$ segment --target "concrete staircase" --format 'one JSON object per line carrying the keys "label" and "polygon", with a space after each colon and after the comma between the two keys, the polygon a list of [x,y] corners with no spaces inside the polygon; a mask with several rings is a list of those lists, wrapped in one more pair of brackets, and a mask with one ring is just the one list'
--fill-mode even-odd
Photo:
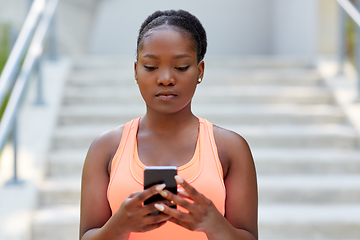
{"label": "concrete staircase", "polygon": [[[193,108],[195,114],[206,118],[216,124],[238,132],[247,139],[252,149],[258,173],[259,199],[259,235],[261,240],[278,239],[360,239],[360,162],[359,139],[353,127],[349,125],[341,109],[335,104],[331,92],[325,87],[319,74],[309,62],[291,59],[261,59],[207,60],[204,81],[199,87],[195,96]],[[111,58],[82,58],[74,60],[73,68],[68,78],[62,108],[54,134],[51,150],[49,154],[44,182],[39,192],[38,208],[35,214],[32,229],[33,240],[72,240],[78,238],[80,183],[82,165],[88,148],[93,139],[101,133],[145,113],[145,108],[133,78],[133,61]]]}

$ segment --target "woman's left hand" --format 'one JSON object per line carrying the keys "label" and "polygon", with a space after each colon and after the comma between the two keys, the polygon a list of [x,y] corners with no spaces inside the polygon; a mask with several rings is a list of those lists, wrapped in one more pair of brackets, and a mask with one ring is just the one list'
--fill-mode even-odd
{"label": "woman's left hand", "polygon": [[[163,197],[188,210],[188,213],[182,212],[178,210],[172,208],[163,204],[155,204],[156,208],[166,214],[172,217],[168,220],[190,230],[206,232],[204,233],[208,234],[213,232],[220,221],[219,220],[224,218],[221,214],[216,208],[212,201],[207,198],[202,194],[198,192],[189,184],[180,177],[176,176],[175,178],[177,183],[184,188],[185,192],[179,191],[178,196],[166,190],[164,190],[160,193]],[[192,202],[185,200],[186,198],[192,201]]]}

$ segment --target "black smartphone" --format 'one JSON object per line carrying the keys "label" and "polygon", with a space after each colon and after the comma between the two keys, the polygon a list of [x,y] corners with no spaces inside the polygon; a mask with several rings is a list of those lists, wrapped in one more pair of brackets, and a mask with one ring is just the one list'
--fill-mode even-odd
{"label": "black smartphone", "polygon": [[[154,185],[159,184],[165,183],[166,185],[165,189],[175,194],[177,194],[177,184],[174,178],[175,175],[177,175],[177,167],[175,166],[149,166],[144,169],[144,190]],[[158,194],[151,197],[144,201],[144,205],[154,202],[164,200],[164,198],[159,194]],[[171,207],[176,208],[176,205],[172,205]]]}

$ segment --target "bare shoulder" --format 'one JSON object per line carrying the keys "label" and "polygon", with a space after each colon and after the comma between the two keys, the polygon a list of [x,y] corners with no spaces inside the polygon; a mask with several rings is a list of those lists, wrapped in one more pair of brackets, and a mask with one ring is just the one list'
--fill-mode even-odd
{"label": "bare shoulder", "polygon": [[120,142],[124,127],[123,125],[109,131],[105,132],[97,137],[92,143],[89,148],[85,162],[84,168],[87,165],[92,165],[106,167],[106,171],[108,166],[109,162],[115,154]]}
{"label": "bare shoulder", "polygon": [[242,136],[235,132],[215,125],[213,127],[214,136],[220,160],[223,166],[224,174],[225,178],[228,172],[228,171],[232,165],[239,165],[246,164],[249,160],[252,164],[253,161],[250,148],[246,140]]}
{"label": "bare shoulder", "polygon": [[255,166],[249,146],[244,138],[235,132],[214,126],[214,137],[218,149],[219,157],[223,167],[224,173],[224,180],[226,191],[225,214],[226,219],[236,228],[249,231],[257,239],[258,232],[257,223],[257,210],[258,206],[257,187],[257,180]]}
{"label": "bare shoulder", "polygon": [[222,142],[226,142],[227,144],[227,145],[232,143],[236,145],[243,144],[248,145],[246,141],[242,136],[235,132],[218,126],[216,125],[213,126],[214,135],[215,139],[220,141]]}

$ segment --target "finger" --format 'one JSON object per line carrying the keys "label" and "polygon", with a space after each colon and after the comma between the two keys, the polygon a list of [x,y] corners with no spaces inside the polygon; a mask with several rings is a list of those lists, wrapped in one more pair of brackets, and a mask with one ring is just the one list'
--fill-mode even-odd
{"label": "finger", "polygon": [[[176,204],[177,204],[182,207],[186,209],[190,212],[194,211],[196,207],[195,205],[181,197],[181,196],[176,195],[171,192],[167,190],[164,190],[160,192],[160,196],[161,195],[165,198]],[[159,206],[158,204],[157,206]]]}
{"label": "finger", "polygon": [[133,192],[129,197],[129,198],[133,198],[134,197],[138,194],[140,193],[138,192]]}
{"label": "finger", "polygon": [[155,203],[167,205],[170,206],[175,204],[170,203],[172,202],[168,200],[163,200],[161,201],[160,201],[153,203],[148,204],[143,206],[139,211],[140,211],[139,214],[143,215],[141,216],[146,216],[159,210],[157,209],[156,209],[154,205]]}
{"label": "finger", "polygon": [[158,194],[161,191],[167,186],[164,183],[162,184],[155,185],[149,188],[142,191],[137,195],[134,198],[136,204],[142,203],[141,204],[147,199],[154,195]]}
{"label": "finger", "polygon": [[204,196],[198,192],[197,191],[196,189],[189,184],[182,178],[179,176],[177,175],[174,177],[177,183],[178,184],[183,187],[186,192],[189,195],[190,199],[194,200],[196,202],[201,204],[202,203],[205,201]]}
{"label": "finger", "polygon": [[[192,198],[189,195],[186,191],[182,190],[178,190],[177,193],[177,195],[183,198],[185,198],[191,200],[190,202],[193,202]],[[167,193],[173,194],[172,192],[166,191],[164,190],[159,193],[159,194],[163,196],[165,198],[167,198]],[[171,199],[170,201],[169,199],[170,203],[171,204],[167,203],[165,204],[172,206],[170,205],[174,205],[174,203]]]}
{"label": "finger", "polygon": [[171,206],[175,204],[173,201],[168,200],[165,200],[161,201],[155,203],[160,203],[164,204],[168,206]]}
{"label": "finger", "polygon": [[165,221],[165,222],[171,218],[172,217],[162,212],[159,212],[157,208],[156,210],[160,213],[153,215],[148,215],[145,219],[145,223],[149,224],[153,224],[160,223]]}
{"label": "finger", "polygon": [[162,222],[153,224],[150,224],[144,225],[138,228],[137,232],[146,232],[160,227],[166,223],[166,221]]}
{"label": "finger", "polygon": [[186,191],[182,190],[178,190],[178,196],[180,196],[184,198],[187,198],[192,200],[192,199]]}
{"label": "finger", "polygon": [[191,217],[190,215],[179,211],[163,204],[154,204],[155,208],[159,210],[160,212],[165,213],[165,214],[182,222],[189,222],[191,221]]}

